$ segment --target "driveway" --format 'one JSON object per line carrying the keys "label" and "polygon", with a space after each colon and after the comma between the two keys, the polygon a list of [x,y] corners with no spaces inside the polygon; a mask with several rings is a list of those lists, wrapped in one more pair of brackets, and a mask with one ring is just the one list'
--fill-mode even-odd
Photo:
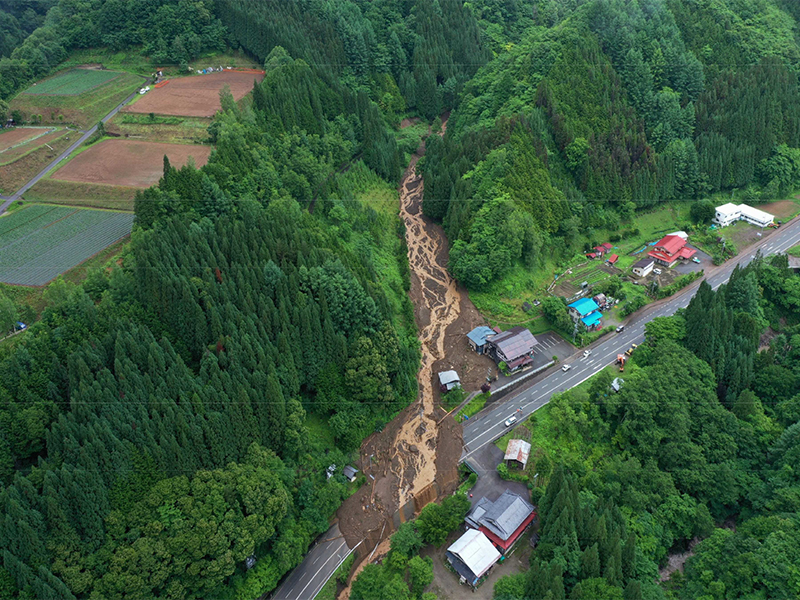
{"label": "driveway", "polygon": [[705,269],[707,270],[713,266],[712,257],[695,246],[687,243],[687,247],[697,250],[695,256],[700,260],[699,264],[690,260],[686,261],[680,261],[672,270],[680,274],[686,274],[699,271]]}
{"label": "driveway", "polygon": [[488,444],[469,458],[468,462],[478,475],[478,480],[475,486],[470,491],[470,501],[473,506],[484,496],[493,502],[507,489],[527,499],[531,499],[527,486],[520,482],[502,480],[495,469],[503,461],[504,453],[494,444]]}

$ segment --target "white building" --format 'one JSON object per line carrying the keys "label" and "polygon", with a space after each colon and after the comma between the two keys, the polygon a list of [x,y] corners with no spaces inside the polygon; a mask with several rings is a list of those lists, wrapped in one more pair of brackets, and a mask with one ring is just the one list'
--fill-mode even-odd
{"label": "white building", "polygon": [[441,391],[449,391],[457,387],[461,387],[460,381],[459,377],[455,371],[451,370],[447,371],[441,372],[437,375],[439,376],[440,386]]}
{"label": "white building", "polygon": [[466,533],[448,548],[446,554],[448,561],[460,576],[460,583],[465,583],[473,587],[477,586],[479,581],[501,557],[501,555],[484,533],[476,529],[468,529]]}
{"label": "white building", "polygon": [[728,203],[716,208],[716,213],[713,221],[721,227],[727,226],[738,220],[744,220],[751,224],[761,227],[765,227],[774,222],[774,216],[764,211],[749,206],[745,204],[736,205],[732,203]]}

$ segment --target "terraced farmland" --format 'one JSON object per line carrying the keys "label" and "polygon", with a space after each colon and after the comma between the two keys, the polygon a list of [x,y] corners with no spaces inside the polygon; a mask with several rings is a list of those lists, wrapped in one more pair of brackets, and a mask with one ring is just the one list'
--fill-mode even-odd
{"label": "terraced farmland", "polygon": [[83,210],[61,207],[33,205],[0,218],[0,282],[14,285],[43,286],[60,274],[76,266],[130,233],[133,221],[133,214],[107,211]]}

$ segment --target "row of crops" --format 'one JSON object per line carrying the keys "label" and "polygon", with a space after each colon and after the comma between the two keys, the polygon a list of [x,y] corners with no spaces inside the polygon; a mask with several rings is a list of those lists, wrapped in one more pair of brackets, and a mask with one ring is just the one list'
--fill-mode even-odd
{"label": "row of crops", "polygon": [[32,95],[79,95],[111,80],[120,75],[119,72],[83,69],[74,69],[63,74],[41,82],[26,90],[25,94]]}
{"label": "row of crops", "polygon": [[43,286],[60,274],[74,267],[130,233],[134,216],[129,213],[31,206],[0,219],[0,282],[18,285]]}

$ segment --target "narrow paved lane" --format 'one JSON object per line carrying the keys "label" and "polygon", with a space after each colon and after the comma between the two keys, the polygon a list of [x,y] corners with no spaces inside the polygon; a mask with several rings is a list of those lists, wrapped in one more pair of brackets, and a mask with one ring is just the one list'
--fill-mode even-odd
{"label": "narrow paved lane", "polygon": [[[26,192],[37,183],[52,169],[59,163],[66,158],[96,132],[98,128],[96,124],[81,136],[79,140],[74,143],[32,179],[28,182],[13,195],[9,197],[0,197],[0,200],[5,200],[0,207],[0,215],[4,213],[13,202],[19,200],[25,192]],[[107,115],[100,120],[105,124],[112,118],[128,103],[138,94],[138,91],[133,93],[117,106]],[[143,85],[148,85],[150,81],[148,78]]]}
{"label": "narrow paved lane", "polygon": [[[657,317],[672,315],[679,309],[687,306],[700,284],[700,280],[674,296],[658,302],[635,314],[620,334],[611,334],[609,338],[592,347],[592,355],[583,359],[581,351],[563,363],[571,365],[571,369],[565,373],[558,367],[553,373],[529,388],[519,392],[475,419],[471,419],[465,424],[463,434],[465,447],[461,460],[476,459],[480,451],[507,432],[504,422],[510,416],[516,414],[520,422],[549,402],[553,394],[575,387],[614,362],[618,354],[622,353],[634,343],[641,343],[644,339],[644,328],[646,323]],[[706,280],[714,290],[727,282],[736,265],[748,265],[759,250],[765,255],[783,252],[800,242],[800,219],[796,218],[773,233],[759,244],[743,251],[742,255],[716,268],[709,270]]]}

